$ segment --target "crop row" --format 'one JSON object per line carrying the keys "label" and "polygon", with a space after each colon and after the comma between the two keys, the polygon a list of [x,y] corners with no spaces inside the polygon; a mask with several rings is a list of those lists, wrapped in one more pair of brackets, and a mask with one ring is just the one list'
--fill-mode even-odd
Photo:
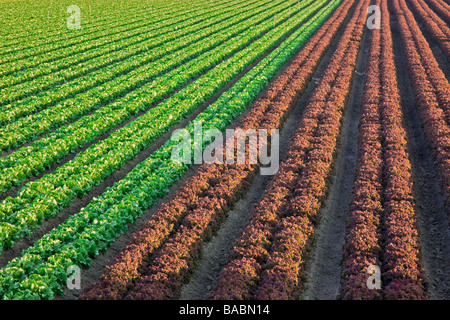
{"label": "crop row", "polygon": [[310,245],[322,200],[326,194],[329,174],[331,169],[339,135],[342,116],[350,88],[357,56],[363,33],[369,0],[358,2],[326,69],[318,85],[304,110],[303,116],[291,140],[285,157],[279,168],[278,172],[265,191],[261,199],[252,210],[248,225],[235,243],[226,265],[222,271],[217,287],[213,299],[295,299],[299,297],[304,259]]}
{"label": "crop row", "polygon": [[[208,28],[234,16],[238,12],[245,13],[250,5],[253,10],[257,8],[254,4],[245,2],[244,4],[221,8],[220,12],[208,10],[197,11],[195,15],[188,19],[184,16],[171,18],[169,26],[160,26],[156,29],[151,25],[145,25],[135,30],[117,34],[114,38],[107,38],[109,42],[105,44],[98,43],[96,47],[77,53],[73,53],[68,49],[69,54],[58,61],[52,61],[41,63],[34,67],[21,72],[2,77],[0,88],[4,88],[1,92],[4,97],[0,104],[9,103],[13,106],[4,105],[1,109],[6,111],[20,102],[22,105],[27,103],[26,98],[33,98],[35,94],[62,84],[67,87],[76,85],[78,81],[74,83],[68,82],[82,76],[93,79],[100,83],[97,79],[98,75],[121,73],[119,68],[116,72],[111,65],[142,54],[160,46],[171,46],[174,40],[182,38],[192,33],[204,30],[208,31]],[[79,88],[74,88],[73,92],[81,92]],[[175,48],[184,48],[180,45]],[[170,49],[165,52],[170,53]],[[173,25],[177,26],[175,30]]]}
{"label": "crop row", "polygon": [[[439,66],[429,46],[411,12],[403,0],[395,0],[393,5],[399,25],[402,42],[406,51],[406,59],[408,67],[408,72],[411,79],[417,105],[421,118],[425,136],[433,152],[435,164],[439,172],[446,204],[446,208],[450,208],[450,161],[448,158],[448,150],[450,150],[450,85]],[[447,211],[450,219],[450,211]]]}
{"label": "crop row", "polygon": [[[126,231],[127,224],[134,221],[147,208],[154,204],[158,198],[167,192],[167,188],[187,170],[188,166],[170,160],[171,150],[177,143],[171,140],[141,163],[123,179],[89,204],[78,213],[68,218],[66,222],[51,231],[31,247],[23,251],[22,256],[10,261],[7,266],[0,271],[0,295],[5,299],[44,298],[53,298],[55,294],[61,292],[61,286],[67,278],[65,271],[69,265],[89,266],[91,257],[95,256],[116,238],[120,234]],[[299,28],[290,36],[263,59],[214,103],[194,120],[202,122],[204,130],[214,128],[222,130],[247,107],[269,81],[306,40],[304,34],[307,30]],[[277,28],[272,32],[279,36],[287,32],[284,28]],[[192,133],[195,122],[191,122],[186,128]]]}
{"label": "crop row", "polygon": [[[372,33],[366,77],[363,96],[358,137],[358,159],[347,227],[343,258],[343,273],[340,294],[342,299],[425,299],[424,280],[420,257],[417,222],[413,197],[411,167],[408,157],[406,134],[403,123],[393,50],[389,13],[386,0],[379,0],[375,3],[381,8],[381,30],[374,29]],[[367,281],[370,275],[367,271],[371,265],[381,267],[381,290],[376,290],[367,286]]]}
{"label": "crop row", "polygon": [[[247,189],[252,178],[260,165],[247,165],[233,165],[205,164],[200,167],[198,172],[149,220],[133,238],[128,246],[105,268],[101,281],[92,285],[83,295],[81,299],[120,299],[124,298],[138,299],[143,298],[147,299],[172,298],[177,296],[181,285],[187,277],[189,269],[195,261],[204,242],[218,226],[224,215]],[[330,43],[331,38],[324,39],[325,35],[335,34],[343,20],[341,15],[350,7],[348,2],[337,9],[333,15],[307,43],[293,61],[254,104],[246,117],[240,121],[236,128],[243,130],[263,128],[268,130],[278,128],[293,106],[297,96],[302,92],[321,56]],[[151,276],[139,281],[136,288],[131,291],[132,283],[142,274],[148,274],[152,269]],[[247,147],[246,152],[247,161],[249,156]],[[185,239],[192,239],[188,243]],[[155,256],[156,260],[150,261]]]}
{"label": "crop row", "polygon": [[[129,245],[120,254],[109,267],[104,270],[102,280],[94,285],[80,298],[88,300],[93,299],[122,299],[128,288],[132,285],[132,281],[140,275],[139,269],[145,264],[148,257],[156,250],[161,247],[162,244],[173,231],[180,220],[184,218],[187,214],[206,204],[208,195],[213,197],[209,201],[210,204],[215,204],[217,195],[210,192],[213,184],[220,187],[219,179],[224,175],[226,167],[222,165],[204,165],[198,171],[193,179],[188,180],[179,192],[156,213],[152,217],[137,234],[135,234]],[[241,182],[245,179],[241,175],[243,170],[241,170],[233,177],[233,181]],[[222,209],[220,205],[213,206],[217,211]],[[229,187],[224,191],[228,192],[235,191]],[[234,192],[232,198],[237,193]],[[226,197],[226,192],[222,194]],[[159,294],[155,290],[154,294]]]}
{"label": "crop row", "polygon": [[[242,59],[239,63],[242,52],[231,58],[231,63],[226,59],[247,46],[256,38],[257,42],[250,45],[255,49],[263,40],[257,38],[273,28],[271,21],[264,20],[257,28],[248,28],[238,41],[231,39],[225,42],[220,42],[222,38],[205,40],[207,46],[211,43],[220,44],[214,49],[200,57],[191,60],[179,68],[162,75],[152,82],[139,88],[133,92],[109,105],[102,107],[97,111],[75,123],[63,127],[48,136],[1,159],[0,164],[2,175],[0,190],[5,191],[15,184],[19,183],[29,176],[43,171],[45,167],[60,159],[80,146],[92,140],[130,118],[134,114],[140,111],[149,109],[167,95],[199,76],[219,63],[221,69],[235,61],[239,61],[237,65],[243,68],[246,60]],[[172,97],[168,101],[175,101],[189,93],[194,93],[199,83],[205,83],[199,78],[176,95]],[[174,56],[164,65],[158,66],[162,71],[157,70],[153,73],[159,74],[172,64],[178,62]],[[71,108],[66,107],[64,111],[68,113],[72,109],[77,110],[83,108],[84,103],[88,104],[89,100],[81,104],[73,104]],[[163,111],[168,109],[159,107],[151,109],[155,116],[164,115]],[[240,30],[247,26],[244,24],[231,27]],[[250,59],[259,52],[257,48],[253,54],[244,59]],[[195,52],[186,51],[186,55],[195,54]],[[149,77],[147,73],[140,77]],[[137,75],[135,81],[140,80]],[[165,116],[170,116],[170,112]]]}
{"label": "crop row", "polygon": [[423,0],[412,0],[410,2],[414,10],[424,24],[431,36],[436,42],[442,50],[445,55],[450,59],[450,29],[446,23],[436,14],[427,5]]}

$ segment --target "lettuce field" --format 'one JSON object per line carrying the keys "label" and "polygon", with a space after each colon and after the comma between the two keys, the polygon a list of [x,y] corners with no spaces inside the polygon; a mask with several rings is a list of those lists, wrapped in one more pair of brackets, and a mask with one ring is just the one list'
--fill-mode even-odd
{"label": "lettuce field", "polygon": [[[0,211],[0,299],[7,300],[450,300],[450,0],[137,0],[0,0]],[[269,165],[277,169],[268,175]]]}

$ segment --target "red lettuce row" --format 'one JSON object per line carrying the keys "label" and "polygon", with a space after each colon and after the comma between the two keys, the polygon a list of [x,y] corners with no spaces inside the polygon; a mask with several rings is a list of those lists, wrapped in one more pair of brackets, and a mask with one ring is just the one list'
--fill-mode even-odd
{"label": "red lettuce row", "polygon": [[[214,299],[293,299],[299,296],[300,285],[299,280],[301,276],[303,264],[302,256],[308,251],[321,204],[327,189],[327,181],[332,164],[341,122],[342,114],[349,91],[353,72],[362,35],[366,12],[369,1],[359,1],[354,13],[346,28],[328,67],[305,110],[303,117],[290,143],[289,148],[276,176],[264,193],[262,198],[252,211],[249,223],[234,245],[227,264],[222,271],[218,286],[213,296]],[[347,5],[354,4],[350,0]],[[340,17],[345,19],[345,13]]]}
{"label": "red lettuce row", "polygon": [[428,0],[427,3],[448,23],[450,23],[450,5],[441,0]]}
{"label": "red lettuce row", "polygon": [[421,118],[425,136],[432,150],[436,166],[440,175],[448,215],[450,220],[450,160],[449,156],[450,144],[450,85],[443,72],[440,68],[429,46],[411,12],[408,8],[404,0],[395,0],[393,3],[394,11],[398,21],[401,32],[402,44],[406,51],[406,59],[408,67],[408,71],[411,78],[417,106]]}
{"label": "red lettuce row", "polygon": [[[101,280],[86,290],[80,299],[120,299],[125,297],[129,299],[154,299],[174,297],[185,278],[190,267],[197,256],[202,242],[220,222],[224,212],[238,200],[240,194],[246,190],[259,165],[251,165],[247,164],[238,166],[205,164],[200,167],[199,172],[190,179],[182,189],[153,216],[133,238],[130,244],[105,268]],[[257,100],[245,118],[236,127],[245,130],[252,128],[279,128],[298,97],[305,87],[319,60],[331,42],[330,34],[335,34],[343,20],[341,13],[347,11],[351,2],[350,0],[337,9],[335,14],[325,23],[300,51],[292,62],[270,86],[263,96]],[[145,275],[140,281],[136,280],[141,274]],[[184,194],[189,191],[190,197]]]}
{"label": "red lettuce row", "polygon": [[358,156],[352,198],[349,215],[344,250],[343,281],[340,288],[342,297],[346,299],[381,299],[381,294],[375,290],[369,290],[366,285],[367,278],[366,269],[369,265],[381,265],[380,256],[381,251],[380,240],[380,224],[382,208],[382,153],[380,116],[379,112],[380,106],[380,90],[381,90],[379,62],[381,58],[380,32],[375,30],[373,33],[366,75],[366,80],[358,134]]}
{"label": "red lettuce row", "polygon": [[191,179],[185,183],[180,191],[168,202],[164,203],[159,211],[147,222],[143,226],[140,231],[135,233],[130,241],[130,244],[103,270],[102,280],[95,284],[84,297],[87,299],[94,296],[98,299],[104,298],[109,299],[120,299],[125,292],[131,281],[139,276],[138,268],[151,253],[160,246],[163,241],[168,237],[180,219],[184,217],[189,210],[195,209],[195,203],[203,196],[210,187],[210,181],[215,179],[221,175],[224,168],[219,166],[200,167],[195,179]]}
{"label": "red lettuce row", "polygon": [[410,2],[414,10],[424,24],[425,27],[430,34],[434,41],[436,41],[439,46],[448,59],[450,59],[450,29],[446,23],[422,0],[411,0]]}
{"label": "red lettuce row", "polygon": [[230,169],[227,173],[222,175],[218,184],[208,190],[208,196],[201,198],[196,209],[191,212],[182,219],[181,225],[176,232],[161,248],[152,258],[151,262],[143,268],[143,272],[140,278],[135,280],[134,286],[124,295],[124,299],[172,299],[177,297],[183,283],[200,254],[203,241],[211,237],[229,209],[229,204],[237,200],[227,196],[228,192],[234,195],[239,195],[239,190],[247,189],[250,183],[249,178],[253,174],[249,171],[242,170],[244,165],[239,165],[234,169]]}
{"label": "red lettuce row", "polygon": [[[373,30],[363,100],[358,141],[358,157],[355,181],[350,208],[344,253],[343,278],[340,295],[344,299],[425,299],[423,272],[420,262],[420,257],[416,215],[414,209],[411,170],[406,144],[406,132],[403,127],[399,93],[396,80],[393,47],[386,0],[382,0],[382,26],[380,30]],[[381,267],[382,290],[369,289],[366,283],[369,276],[366,272],[371,264]]]}

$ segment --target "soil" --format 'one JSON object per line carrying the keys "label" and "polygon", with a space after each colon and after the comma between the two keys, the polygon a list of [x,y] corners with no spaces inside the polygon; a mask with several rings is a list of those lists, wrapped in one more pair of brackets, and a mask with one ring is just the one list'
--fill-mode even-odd
{"label": "soil", "polygon": [[364,82],[370,46],[370,33],[365,29],[357,59],[354,75],[341,129],[340,139],[327,198],[320,212],[321,219],[315,229],[315,236],[312,252],[306,269],[307,279],[304,292],[303,299],[308,300],[336,300],[339,291],[341,274],[342,249],[345,239],[347,214],[352,192],[357,155],[357,141],[360,112],[364,87]]}
{"label": "soil", "polygon": [[[408,138],[408,145],[414,180],[414,189],[416,200],[423,267],[429,290],[429,299],[450,299],[450,232],[439,180],[439,176],[433,163],[431,151],[424,137],[420,119],[414,100],[414,94],[408,74],[405,54],[401,44],[401,40],[395,16],[391,13],[391,21],[398,80],[402,98],[402,105]],[[316,230],[315,242],[307,270],[309,275],[303,299],[338,299],[342,252],[344,242],[346,218],[353,180],[353,175],[357,154],[357,143],[356,138],[358,129],[359,109],[364,81],[362,77],[355,77],[352,90],[343,125],[341,136],[341,141],[335,165],[335,173],[330,188],[330,192],[322,211],[322,218]],[[424,28],[421,28],[441,68],[448,79],[449,71],[449,65],[443,53]],[[369,45],[369,36],[365,36],[360,50],[357,67],[358,75],[362,74],[366,64]]]}
{"label": "soil", "polygon": [[258,174],[251,185],[250,189],[242,199],[236,203],[233,209],[227,213],[227,216],[220,229],[214,237],[204,247],[201,258],[197,263],[190,280],[182,289],[180,299],[183,300],[206,300],[213,293],[219,279],[221,271],[227,262],[227,258],[232,248],[234,242],[239,236],[247,224],[251,209],[260,198],[272,176],[263,176]]}

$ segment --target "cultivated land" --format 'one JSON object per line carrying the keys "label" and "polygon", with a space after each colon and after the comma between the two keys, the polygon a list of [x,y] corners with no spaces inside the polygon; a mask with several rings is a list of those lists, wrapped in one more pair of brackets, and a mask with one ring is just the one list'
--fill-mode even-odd
{"label": "cultivated land", "polygon": [[[450,299],[450,4],[445,0],[332,0],[158,1],[154,0],[78,1],[81,29],[69,29],[67,23],[69,2],[0,0],[0,23],[0,298],[10,299]],[[170,138],[177,128],[193,135],[198,121],[204,129],[279,130],[279,149],[268,141],[266,147],[279,154],[279,168],[275,175],[261,175],[267,164],[249,162],[253,148],[247,144],[245,164],[188,164],[175,161],[171,156],[178,142]],[[81,288],[69,289],[67,269],[73,265],[81,268]],[[380,28],[369,28],[371,4],[379,8]],[[379,289],[367,285],[371,266],[379,267]],[[205,138],[199,147],[193,143],[188,147],[206,149],[211,140]],[[239,150],[233,146],[231,157],[237,160]],[[223,148],[224,153],[236,139],[230,139]]]}

